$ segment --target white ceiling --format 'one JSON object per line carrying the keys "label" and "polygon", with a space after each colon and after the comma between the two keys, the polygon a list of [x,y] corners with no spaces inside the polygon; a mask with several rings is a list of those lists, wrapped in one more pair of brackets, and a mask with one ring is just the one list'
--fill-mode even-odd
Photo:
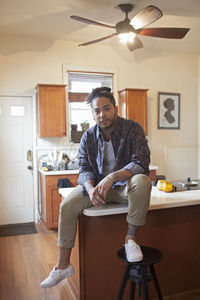
{"label": "white ceiling", "polygon": [[[165,15],[148,27],[186,27],[191,29],[183,40],[171,40],[141,36],[140,38],[144,45],[144,49],[158,49],[173,50],[200,54],[200,37],[199,33],[200,27],[200,0],[128,0],[36,0],[32,1],[28,0],[0,0],[0,34],[14,34],[45,38],[53,40],[66,40],[78,43],[86,42],[95,39],[106,36],[115,32],[113,29],[100,27],[92,25],[88,25],[71,19],[70,15],[76,15],[101,22],[113,25],[124,19],[124,14],[117,7],[118,4],[125,3],[131,3],[135,6],[133,11],[129,15],[130,19],[150,4],[159,7]],[[117,36],[97,44],[105,44],[114,46],[118,46],[119,42]],[[95,47],[95,44],[86,47]]]}

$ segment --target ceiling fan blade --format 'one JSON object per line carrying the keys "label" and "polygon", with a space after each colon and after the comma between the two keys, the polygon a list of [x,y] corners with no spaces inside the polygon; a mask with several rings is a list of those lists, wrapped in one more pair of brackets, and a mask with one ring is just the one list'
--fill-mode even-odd
{"label": "ceiling fan blade", "polygon": [[184,38],[187,33],[190,29],[188,28],[143,28],[139,34],[142,35],[156,37],[164,38],[175,39],[180,39]]}
{"label": "ceiling fan blade", "polygon": [[127,42],[127,45],[130,51],[133,51],[140,48],[143,48],[143,44],[141,40],[137,37],[135,37],[132,42]]}
{"label": "ceiling fan blade", "polygon": [[73,15],[69,17],[77,21],[83,22],[83,23],[95,25],[109,28],[114,28],[115,30],[115,26],[109,25],[102,23],[98,22],[88,19],[74,15]]}
{"label": "ceiling fan blade", "polygon": [[158,19],[163,16],[163,15],[162,11],[158,8],[152,5],[148,6],[147,6],[144,10],[139,13],[134,17],[132,19],[130,23],[134,28],[135,30],[140,29],[152,23]]}
{"label": "ceiling fan blade", "polygon": [[85,46],[99,42],[112,37],[118,34],[116,33],[109,35],[105,37],[101,38],[91,41],[81,44],[78,45],[80,46]]}

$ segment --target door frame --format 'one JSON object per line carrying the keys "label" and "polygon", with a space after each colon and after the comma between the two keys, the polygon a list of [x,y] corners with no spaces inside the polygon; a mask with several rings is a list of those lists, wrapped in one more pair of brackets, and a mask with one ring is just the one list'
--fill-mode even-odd
{"label": "door frame", "polygon": [[29,95],[23,94],[0,94],[1,97],[14,97],[19,98],[17,97],[26,98],[30,98],[30,99],[32,103],[32,136],[33,134],[32,140],[33,146],[32,144],[33,160],[32,164],[33,168],[33,206],[34,222],[39,224],[40,220],[39,212],[38,208],[39,198],[38,178],[37,159],[36,145],[37,141],[37,124],[36,115],[37,117],[36,110],[36,100],[35,89],[32,94],[27,94]]}
{"label": "door frame", "polygon": [[37,151],[37,104],[36,93],[34,89],[34,94],[30,97],[32,97],[33,117],[33,181],[34,199],[34,217],[35,223],[40,223],[41,217],[40,218],[39,207],[39,180],[38,169],[38,165],[37,160],[38,162]]}

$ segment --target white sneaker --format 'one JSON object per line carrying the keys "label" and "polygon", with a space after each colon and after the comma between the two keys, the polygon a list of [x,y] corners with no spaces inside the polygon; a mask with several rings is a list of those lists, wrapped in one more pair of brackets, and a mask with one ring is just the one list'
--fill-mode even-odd
{"label": "white sneaker", "polygon": [[40,283],[40,286],[43,288],[48,288],[52,287],[56,285],[61,281],[73,275],[74,274],[74,270],[72,265],[70,264],[67,268],[62,270],[63,269],[57,269],[54,267],[47,278]]}
{"label": "white sneaker", "polygon": [[139,246],[134,240],[130,239],[129,238],[128,243],[125,244],[125,248],[127,259],[130,262],[138,262],[143,260],[143,255],[141,250]]}

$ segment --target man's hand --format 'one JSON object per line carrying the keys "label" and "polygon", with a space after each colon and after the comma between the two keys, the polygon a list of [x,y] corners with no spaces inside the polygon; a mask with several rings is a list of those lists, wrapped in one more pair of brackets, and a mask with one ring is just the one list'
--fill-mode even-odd
{"label": "man's hand", "polygon": [[107,176],[105,178],[101,180],[95,188],[96,190],[97,188],[98,193],[101,197],[102,199],[106,200],[107,194],[108,192],[111,188],[114,182]]}
{"label": "man's hand", "polygon": [[97,188],[94,188],[94,180],[89,180],[85,182],[84,186],[86,189],[88,193],[90,200],[94,206],[99,206],[105,204],[105,202],[103,198],[102,198],[98,192]]}
{"label": "man's hand", "polygon": [[99,182],[99,183],[95,188],[94,186],[94,182],[93,180],[89,180],[85,182],[85,187],[88,193],[90,200],[94,206],[98,206],[103,205],[107,202],[105,202],[106,198],[108,192],[112,186],[114,182],[108,176]]}
{"label": "man's hand", "polygon": [[95,188],[93,187],[90,188],[88,192],[90,199],[90,200],[94,206],[98,206],[106,204],[105,203],[105,202],[101,195],[100,195],[98,191],[97,186]]}

